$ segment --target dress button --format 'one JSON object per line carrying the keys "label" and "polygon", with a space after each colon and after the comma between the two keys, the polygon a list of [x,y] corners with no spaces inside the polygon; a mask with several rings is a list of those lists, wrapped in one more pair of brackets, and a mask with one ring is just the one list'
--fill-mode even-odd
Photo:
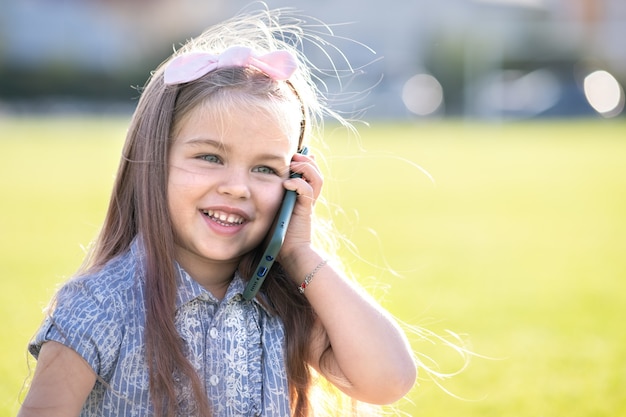
{"label": "dress button", "polygon": [[212,339],[216,339],[217,338],[219,333],[218,330],[214,327],[212,327],[209,332],[209,334]]}
{"label": "dress button", "polygon": [[219,377],[215,375],[212,375],[209,379],[209,381],[210,385],[215,386],[219,383]]}

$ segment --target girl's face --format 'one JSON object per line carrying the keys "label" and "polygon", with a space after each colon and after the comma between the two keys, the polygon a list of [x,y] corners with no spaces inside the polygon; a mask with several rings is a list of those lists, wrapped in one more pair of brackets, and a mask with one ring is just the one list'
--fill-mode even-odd
{"label": "girl's face", "polygon": [[219,264],[232,273],[243,255],[257,247],[269,230],[284,194],[283,181],[288,178],[290,161],[296,150],[299,130],[288,128],[268,112],[256,107],[247,106],[243,108],[233,105],[225,114],[218,114],[207,106],[200,106],[184,117],[176,127],[169,158],[169,173],[167,197],[176,239],[177,260],[196,280],[203,281],[207,271],[212,270]]}

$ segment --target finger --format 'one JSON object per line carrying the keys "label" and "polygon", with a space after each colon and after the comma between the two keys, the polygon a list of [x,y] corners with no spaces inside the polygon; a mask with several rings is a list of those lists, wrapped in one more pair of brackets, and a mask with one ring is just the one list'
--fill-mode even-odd
{"label": "finger", "polygon": [[299,196],[304,196],[308,197],[313,198],[314,194],[315,194],[314,189],[311,184],[310,184],[302,178],[292,178],[285,181],[284,184],[285,189],[293,191]]}
{"label": "finger", "polygon": [[305,163],[312,165],[315,169],[319,171],[319,169],[317,165],[315,155],[309,155],[295,154],[292,159],[292,164],[296,164]]}
{"label": "finger", "polygon": [[294,191],[297,196],[297,200],[299,204],[303,204],[306,206],[313,207],[319,195],[319,191],[316,190],[311,184],[300,178],[294,178],[284,182],[285,189]]}
{"label": "finger", "polygon": [[[294,172],[300,173],[301,177],[299,178],[292,178],[294,179],[298,179],[302,181],[311,187],[312,191],[312,197],[317,198],[321,192],[323,184],[323,178],[321,172],[315,167],[308,164],[304,164],[294,168]],[[295,184],[296,189],[301,187],[299,185]],[[304,194],[304,191],[299,194]]]}
{"label": "finger", "polygon": [[318,179],[322,179],[322,174],[319,168],[315,162],[309,159],[302,161],[292,161],[290,165],[291,171],[296,173],[300,175],[308,181],[306,182],[313,182]]}

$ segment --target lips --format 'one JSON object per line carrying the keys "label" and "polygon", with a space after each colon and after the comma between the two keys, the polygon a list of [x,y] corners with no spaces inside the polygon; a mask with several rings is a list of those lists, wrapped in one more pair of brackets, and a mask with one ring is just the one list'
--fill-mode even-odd
{"label": "lips", "polygon": [[237,226],[243,224],[246,220],[243,216],[233,213],[228,213],[223,211],[217,210],[207,209],[209,210],[201,210],[202,214],[207,217],[211,219],[217,223],[224,226]]}

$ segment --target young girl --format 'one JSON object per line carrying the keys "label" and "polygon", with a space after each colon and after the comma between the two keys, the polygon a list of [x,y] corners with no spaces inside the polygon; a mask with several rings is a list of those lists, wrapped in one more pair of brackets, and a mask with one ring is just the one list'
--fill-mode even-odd
{"label": "young girl", "polygon": [[[60,289],[43,324],[29,347],[39,361],[19,416],[305,416],[320,415],[322,402],[312,400],[312,387],[325,379],[355,401],[387,405],[405,395],[415,382],[416,366],[406,338],[393,319],[340,272],[340,268],[313,244],[313,207],[321,192],[323,180],[314,157],[297,153],[309,140],[324,111],[304,57],[297,49],[305,34],[294,19],[283,23],[279,12],[265,12],[234,18],[192,40],[154,72],[141,96],[128,133],[104,226],[79,274]],[[260,292],[250,302],[241,296],[287,189],[297,192],[297,201],[283,247]],[[302,178],[290,178],[290,171],[301,174]],[[332,409],[334,415],[347,415],[342,410]]]}

